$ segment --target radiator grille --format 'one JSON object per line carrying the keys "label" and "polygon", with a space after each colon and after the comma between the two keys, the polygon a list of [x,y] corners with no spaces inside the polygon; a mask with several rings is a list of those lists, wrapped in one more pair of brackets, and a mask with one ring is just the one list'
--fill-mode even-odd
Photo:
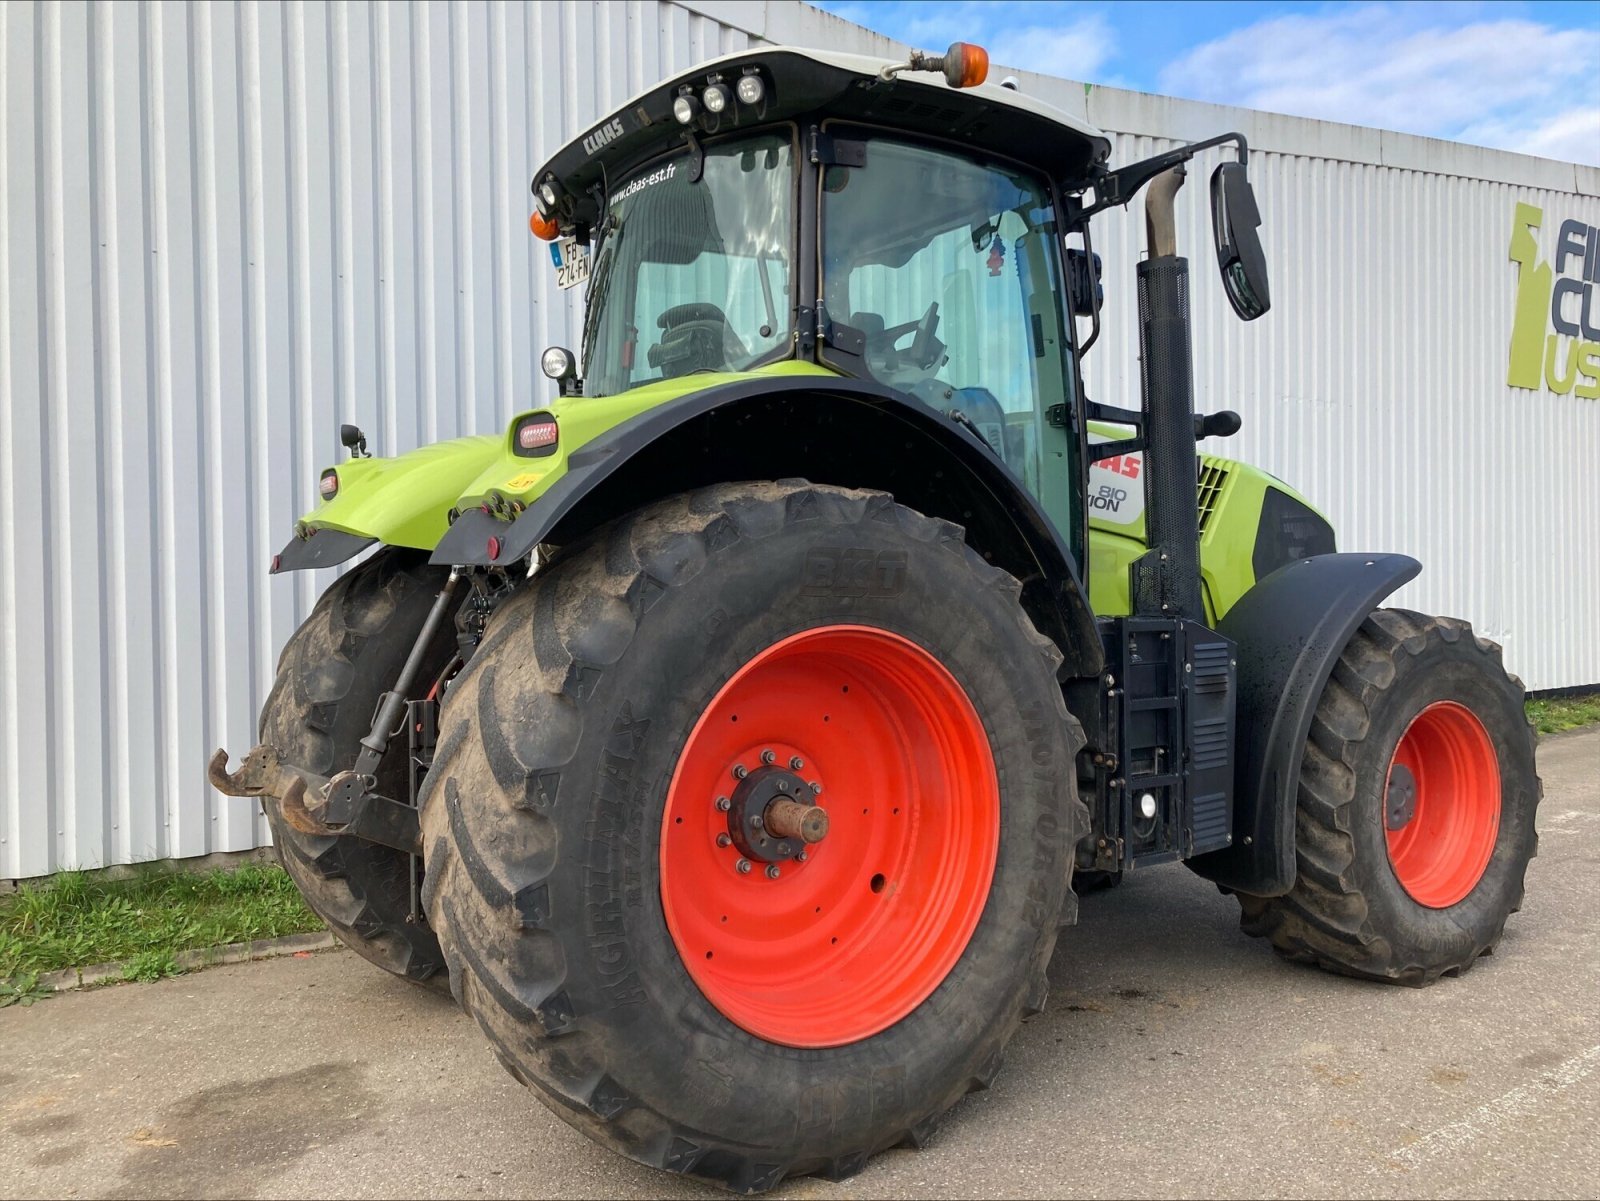
{"label": "radiator grille", "polygon": [[1202,534],[1206,531],[1209,519],[1217,505],[1228,474],[1228,469],[1212,460],[1203,458],[1198,461],[1198,522],[1199,530]]}

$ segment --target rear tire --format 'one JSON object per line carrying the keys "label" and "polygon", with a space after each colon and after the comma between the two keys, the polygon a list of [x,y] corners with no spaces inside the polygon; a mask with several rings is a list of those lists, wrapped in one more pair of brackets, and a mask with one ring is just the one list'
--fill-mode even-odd
{"label": "rear tire", "polygon": [[[1536,849],[1535,812],[1542,790],[1535,769],[1535,735],[1524,711],[1524,688],[1502,668],[1499,646],[1475,636],[1466,622],[1389,609],[1374,611],[1347,645],[1319,701],[1301,770],[1296,819],[1297,881],[1287,895],[1267,899],[1240,894],[1244,932],[1268,938],[1279,953],[1349,975],[1418,986],[1467,969],[1496,945],[1509,915],[1522,904],[1525,870]],[[1415,808],[1385,815],[1394,786],[1414,790]]]}
{"label": "rear tire", "polygon": [[[1081,737],[1053,675],[1061,657],[1022,612],[1018,583],[967,548],[957,527],[910,512],[885,495],[787,482],[719,486],[642,509],[572,551],[501,605],[443,709],[440,747],[423,805],[428,910],[449,957],[453,991],[491,1039],[505,1067],[566,1121],[633,1160],[749,1193],[794,1174],[853,1175],[875,1151],[929,1138],[941,1114],[967,1091],[988,1085],[1021,1018],[1044,1005],[1046,969],[1084,815],[1070,783]],[[743,779],[700,751],[749,736],[741,757],[816,774],[831,825],[809,856],[737,872],[740,850],[717,845],[718,791],[736,795]],[[846,830],[934,830],[951,813],[989,813],[987,874],[939,873],[966,856],[952,841],[925,871],[949,884],[953,901],[889,908],[917,892],[916,872],[863,862],[843,896],[818,883],[859,847]],[[953,679],[975,719],[921,734],[918,689]],[[849,958],[849,937],[876,938],[872,908],[906,919],[906,938]],[[885,772],[910,771],[911,787],[886,793],[843,763],[880,750]],[[913,945],[953,959],[886,981],[880,964]],[[983,763],[951,776],[927,766],[963,737]],[[908,986],[876,1010],[828,982],[859,970],[866,993]],[[861,648],[796,659],[814,636]],[[880,740],[881,719],[913,730],[911,743]],[[943,800],[946,815],[910,816],[924,795]],[[815,664],[827,665],[828,712],[819,712]],[[871,655],[883,653],[894,670],[873,674]],[[924,917],[934,941],[915,941]],[[906,702],[885,708],[880,691]]]}
{"label": "rear tire", "polygon": [[[285,761],[324,776],[351,767],[369,730],[380,695],[393,685],[448,572],[428,565],[422,552],[385,548],[333,582],[280,654],[277,679],[260,716],[260,741],[274,746]],[[432,930],[410,920],[409,856],[401,851],[351,837],[321,837],[298,832],[284,820],[276,798],[262,798],[279,860],[295,881],[307,903],[340,940],[363,957],[394,974],[421,983],[444,969],[444,960]],[[377,772],[379,793],[403,800],[410,791],[405,738],[395,739]],[[453,629],[447,624],[431,648],[421,678],[426,691],[456,651]]]}

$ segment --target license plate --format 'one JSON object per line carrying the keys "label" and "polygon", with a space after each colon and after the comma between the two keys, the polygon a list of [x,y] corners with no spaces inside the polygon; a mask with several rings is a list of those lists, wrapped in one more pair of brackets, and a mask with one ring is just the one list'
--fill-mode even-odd
{"label": "license plate", "polygon": [[557,247],[559,254],[559,261],[557,269],[557,284],[560,289],[569,289],[583,283],[589,279],[590,259],[587,247],[579,245],[575,239],[560,239]]}

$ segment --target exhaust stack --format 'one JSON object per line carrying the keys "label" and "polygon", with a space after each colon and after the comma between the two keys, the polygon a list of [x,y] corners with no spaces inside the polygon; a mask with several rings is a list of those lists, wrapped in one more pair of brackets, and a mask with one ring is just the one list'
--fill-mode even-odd
{"label": "exhaust stack", "polygon": [[1136,266],[1140,327],[1141,403],[1146,450],[1146,532],[1149,551],[1132,566],[1133,615],[1205,621],[1201,595],[1196,496],[1197,460],[1191,356],[1191,329],[1188,261],[1178,255],[1173,202],[1186,177],[1181,163],[1152,180],[1145,200],[1149,257]]}

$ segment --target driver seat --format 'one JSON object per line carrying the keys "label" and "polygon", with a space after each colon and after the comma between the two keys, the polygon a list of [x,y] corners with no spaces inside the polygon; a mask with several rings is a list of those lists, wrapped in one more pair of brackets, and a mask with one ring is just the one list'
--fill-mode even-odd
{"label": "driver seat", "polygon": [[657,325],[663,331],[660,341],[647,351],[649,365],[662,369],[664,375],[671,378],[703,370],[727,370],[732,363],[748,361],[749,352],[732,328],[724,312],[716,304],[695,301],[672,306],[658,316]]}

